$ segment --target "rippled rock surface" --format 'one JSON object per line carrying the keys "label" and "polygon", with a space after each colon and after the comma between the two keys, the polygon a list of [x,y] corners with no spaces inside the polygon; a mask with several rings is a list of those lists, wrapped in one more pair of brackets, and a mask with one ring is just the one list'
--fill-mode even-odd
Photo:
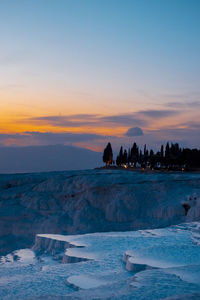
{"label": "rippled rock surface", "polygon": [[200,201],[198,201],[200,194],[200,173],[147,173],[113,170],[89,170],[87,171],[74,171],[17,175],[0,175],[0,253],[5,254],[19,248],[31,247],[34,242],[35,235],[39,233],[64,234],[70,234],[111,231],[121,231],[163,227],[187,221],[200,220]]}

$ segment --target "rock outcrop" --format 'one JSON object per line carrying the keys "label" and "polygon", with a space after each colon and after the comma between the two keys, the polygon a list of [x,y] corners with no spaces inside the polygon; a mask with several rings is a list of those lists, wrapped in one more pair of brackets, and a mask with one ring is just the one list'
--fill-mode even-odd
{"label": "rock outcrop", "polygon": [[123,255],[123,261],[126,265],[126,269],[129,271],[131,271],[135,273],[136,273],[146,270],[154,269],[155,267],[145,264],[138,263],[134,261],[134,255],[128,251],[126,251]]}
{"label": "rock outcrop", "polygon": [[46,234],[37,234],[35,238],[35,242],[32,248],[32,249],[36,254],[37,255],[42,255],[43,253],[52,255],[54,258],[59,260],[63,263],[76,263],[84,261],[87,261],[91,258],[85,257],[82,254],[78,255],[74,254],[76,253],[71,253],[66,249],[73,248],[83,248],[84,246],[68,240],[66,240],[70,238],[66,236]]}

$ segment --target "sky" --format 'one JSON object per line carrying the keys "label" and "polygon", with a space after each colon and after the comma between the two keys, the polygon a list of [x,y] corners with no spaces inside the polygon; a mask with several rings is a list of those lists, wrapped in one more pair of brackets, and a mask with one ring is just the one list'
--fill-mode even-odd
{"label": "sky", "polygon": [[135,141],[140,144],[155,148],[168,141],[176,141],[185,147],[200,147],[200,37],[200,0],[42,0],[0,0],[0,146],[16,146],[66,144],[102,151],[108,141],[112,143],[114,149],[118,149],[120,145],[129,146]]}

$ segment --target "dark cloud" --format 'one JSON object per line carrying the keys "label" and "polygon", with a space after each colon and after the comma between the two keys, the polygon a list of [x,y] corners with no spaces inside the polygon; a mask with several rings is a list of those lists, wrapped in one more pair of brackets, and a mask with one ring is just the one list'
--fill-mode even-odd
{"label": "dark cloud", "polygon": [[126,133],[125,136],[131,137],[136,136],[142,136],[143,134],[143,130],[141,128],[137,127],[131,127],[133,128],[129,128]]}
{"label": "dark cloud", "polygon": [[195,136],[198,137],[198,144],[200,140],[199,137],[199,128],[194,129],[190,128],[164,128],[166,129],[162,129],[158,132],[160,133],[164,136],[178,140],[181,139],[189,139],[195,137]]}
{"label": "dark cloud", "polygon": [[200,104],[200,100],[196,100],[198,101],[186,101],[178,102],[180,101],[167,102],[165,105],[169,107],[180,108],[182,109],[187,108],[187,109],[189,108],[193,109],[194,108],[199,108]]}
{"label": "dark cloud", "polygon": [[29,135],[25,133],[21,134],[15,133],[17,134],[0,134],[0,144],[3,145],[4,145],[4,143],[8,142],[12,144],[12,141],[14,145],[16,143],[14,142],[21,141],[26,138],[30,136]]}
{"label": "dark cloud", "polygon": [[105,116],[98,115],[92,114],[80,114],[76,115],[56,116],[44,116],[28,119],[24,121],[38,122],[46,124],[50,124],[53,126],[69,127],[90,126],[105,126],[105,124],[114,124],[120,126],[129,126],[133,125],[138,126],[143,126],[147,125],[148,121],[143,118],[145,117],[138,116],[137,113],[132,113],[128,114],[124,114]]}
{"label": "dark cloud", "polygon": [[70,144],[84,142],[91,142],[97,140],[99,140],[109,138],[102,135],[95,134],[89,133],[69,133],[71,132],[64,133],[60,133],[44,132],[46,133],[38,132],[24,132],[26,133],[18,134],[0,134],[0,143],[3,145],[7,144],[14,145],[20,145],[18,144],[27,145],[45,145],[66,144]]}
{"label": "dark cloud", "polygon": [[156,119],[168,117],[175,115],[179,113],[179,111],[175,110],[142,110],[144,111],[139,111],[137,114],[145,116],[151,118],[158,118]]}
{"label": "dark cloud", "polygon": [[188,147],[195,147],[200,148],[199,128],[194,128],[196,129],[190,128],[163,128],[159,130],[150,130],[145,132],[145,140],[149,140],[149,143],[154,143],[155,139],[158,142],[166,143],[167,141],[172,142],[176,142],[180,143],[181,146]]}
{"label": "dark cloud", "polygon": [[44,123],[45,124],[51,124],[52,126],[67,127],[74,127],[85,126],[90,125],[98,120],[98,115],[96,115],[90,114],[92,115],[86,114],[76,114],[78,115],[59,116],[44,116],[28,119],[28,121]]}
{"label": "dark cloud", "polygon": [[114,115],[102,117],[99,119],[104,122],[116,124],[124,126],[128,126],[135,125],[143,126],[147,125],[147,121],[142,118],[137,116],[137,113],[134,113],[130,114],[126,114]]}
{"label": "dark cloud", "polygon": [[179,126],[183,127],[187,129],[200,129],[200,122],[196,122],[190,121],[188,122],[186,122],[179,125]]}
{"label": "dark cloud", "polygon": [[35,139],[46,144],[46,143],[59,144],[79,142],[83,142],[92,141],[105,138],[105,136],[96,134],[84,133],[54,133],[48,132],[44,133],[38,132],[29,132],[30,135]]}
{"label": "dark cloud", "polygon": [[159,148],[161,143],[172,142],[179,142],[181,146],[188,147],[200,147],[200,135],[199,137],[200,124],[195,122],[191,123],[188,123],[188,127],[182,128],[164,128],[157,130],[151,130],[145,129],[145,135],[141,135],[141,127],[132,127],[126,132],[124,136],[120,137],[112,136],[107,136],[89,133],[74,133],[70,132],[60,133],[44,132],[46,133],[38,132],[25,132],[21,134],[0,134],[0,144],[3,146],[7,145],[14,146],[40,146],[61,144],[64,145],[78,145],[82,144],[83,147],[87,146],[93,148],[97,145],[99,149],[103,149],[108,141],[112,143],[113,148],[118,151],[121,145],[125,145],[129,146],[131,137],[133,137],[133,140],[140,144],[141,148],[145,144],[155,149]]}
{"label": "dark cloud", "polygon": [[82,127],[86,126],[93,127],[117,126],[130,127],[145,127],[149,125],[151,119],[155,119],[163,118],[175,115],[179,113],[178,111],[174,110],[144,110],[139,112],[131,113],[125,113],[121,114],[104,116],[96,114],[87,114],[67,115],[61,116],[63,115],[42,116],[28,119],[24,119],[25,122],[29,122],[38,123],[46,125],[46,124],[57,127]]}
{"label": "dark cloud", "polygon": [[55,115],[51,116],[44,116],[33,118],[32,119],[32,120],[36,120],[53,121],[58,122],[60,120],[74,120],[78,121],[83,120],[89,120],[91,121],[96,119],[100,115],[92,114],[77,114],[75,115],[70,115],[62,116],[63,115],[58,116],[60,115],[54,116]]}
{"label": "dark cloud", "polygon": [[16,138],[20,138],[25,135],[17,134],[0,134],[0,141],[2,141],[6,139]]}

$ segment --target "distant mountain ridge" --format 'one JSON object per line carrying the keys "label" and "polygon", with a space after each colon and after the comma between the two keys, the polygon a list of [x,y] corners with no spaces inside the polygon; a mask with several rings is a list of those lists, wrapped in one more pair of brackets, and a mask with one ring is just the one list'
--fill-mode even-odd
{"label": "distant mountain ridge", "polygon": [[0,147],[0,173],[19,173],[42,172],[72,170],[91,169],[100,166],[102,163],[102,153],[96,152],[83,148],[71,146],[59,145],[49,145],[47,146],[37,146],[15,147]]}

